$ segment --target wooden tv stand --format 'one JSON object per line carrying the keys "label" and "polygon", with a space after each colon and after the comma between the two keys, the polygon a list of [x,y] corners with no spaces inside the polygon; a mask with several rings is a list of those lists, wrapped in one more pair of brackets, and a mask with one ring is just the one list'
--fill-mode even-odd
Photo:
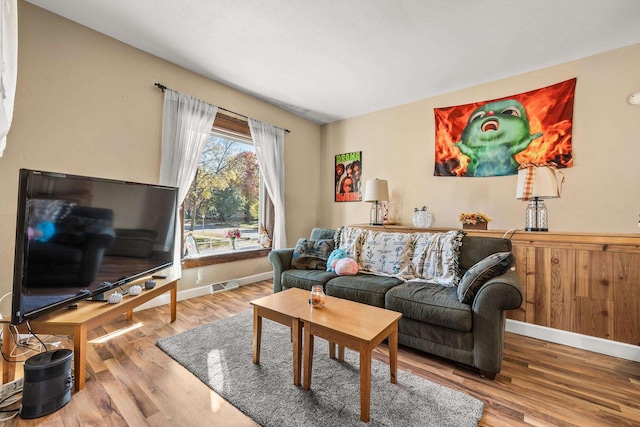
{"label": "wooden tv stand", "polygon": [[[72,335],[74,344],[74,388],[76,392],[84,388],[86,376],[86,364],[87,332],[125,313],[127,321],[131,321],[133,316],[133,309],[166,292],[170,292],[170,322],[176,321],[177,282],[181,277],[169,277],[165,279],[156,279],[156,286],[152,289],[144,289],[144,281],[151,277],[146,277],[128,284],[140,284],[143,288],[142,293],[136,296],[125,295],[121,303],[111,304],[107,302],[81,301],[77,303],[78,309],[57,311],[29,322],[31,331],[35,333],[63,335]],[[2,319],[3,327],[3,337],[2,350],[7,358],[12,359],[10,355],[13,342],[9,337],[9,319]],[[3,361],[2,366],[2,378],[3,384],[13,379],[15,374],[14,364]],[[26,332],[26,325],[22,324],[17,327],[22,332]]]}

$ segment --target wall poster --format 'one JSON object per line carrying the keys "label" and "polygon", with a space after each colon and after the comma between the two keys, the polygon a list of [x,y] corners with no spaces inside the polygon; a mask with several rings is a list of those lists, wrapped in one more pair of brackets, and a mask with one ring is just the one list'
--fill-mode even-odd
{"label": "wall poster", "polygon": [[335,155],[335,202],[339,202],[362,201],[361,185],[362,167],[362,151],[348,153]]}
{"label": "wall poster", "polygon": [[573,166],[572,149],[572,128],[574,97],[576,78],[569,80],[539,89],[502,98],[463,105],[434,109],[435,119],[435,176],[482,177],[511,175],[516,174],[520,165],[525,163],[542,164],[554,163],[559,169]]}

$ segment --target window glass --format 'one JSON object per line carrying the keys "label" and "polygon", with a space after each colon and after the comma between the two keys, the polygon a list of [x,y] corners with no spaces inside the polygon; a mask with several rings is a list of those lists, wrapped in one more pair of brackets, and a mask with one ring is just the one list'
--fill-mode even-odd
{"label": "window glass", "polygon": [[254,146],[249,142],[213,132],[208,140],[192,184],[183,204],[184,219],[185,257],[189,258],[260,249],[258,232],[260,207],[260,174]]}

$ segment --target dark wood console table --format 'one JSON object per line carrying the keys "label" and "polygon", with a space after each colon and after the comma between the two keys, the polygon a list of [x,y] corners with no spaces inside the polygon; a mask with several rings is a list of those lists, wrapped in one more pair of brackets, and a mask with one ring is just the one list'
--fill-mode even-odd
{"label": "dark wood console table", "polygon": [[[125,313],[127,321],[131,321],[133,316],[133,309],[166,292],[170,292],[170,322],[176,321],[177,283],[180,277],[170,277],[166,279],[156,279],[156,286],[152,289],[143,289],[142,293],[136,296],[125,296],[122,302],[115,304],[87,301],[77,302],[78,308],[73,310],[56,311],[30,322],[31,331],[35,333],[65,335],[72,335],[74,344],[74,390],[78,391],[84,388],[86,376],[86,360],[87,332]],[[10,359],[12,341],[9,337],[9,319],[3,319],[3,337],[2,350],[6,357]],[[3,361],[2,366],[2,378],[3,384],[14,379],[15,371],[14,364]],[[141,284],[151,277],[145,277],[130,284]],[[23,324],[18,326],[18,330],[26,332],[26,326]]]}

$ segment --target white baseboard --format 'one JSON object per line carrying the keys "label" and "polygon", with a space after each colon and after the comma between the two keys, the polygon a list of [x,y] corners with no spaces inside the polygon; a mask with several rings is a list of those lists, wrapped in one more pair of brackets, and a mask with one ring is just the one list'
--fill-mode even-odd
{"label": "white baseboard", "polygon": [[507,319],[505,329],[506,331],[558,344],[565,345],[615,357],[633,361],[640,362],[640,346],[633,345],[580,334],[546,327],[509,319]]}
{"label": "white baseboard", "polygon": [[[178,291],[177,296],[178,301],[194,298],[200,296],[212,294],[212,283],[201,287]],[[138,311],[147,309],[168,304],[170,303],[170,294],[165,293],[135,308],[134,311]],[[271,271],[241,278],[235,279],[240,287],[249,284],[272,279],[273,275]]]}

